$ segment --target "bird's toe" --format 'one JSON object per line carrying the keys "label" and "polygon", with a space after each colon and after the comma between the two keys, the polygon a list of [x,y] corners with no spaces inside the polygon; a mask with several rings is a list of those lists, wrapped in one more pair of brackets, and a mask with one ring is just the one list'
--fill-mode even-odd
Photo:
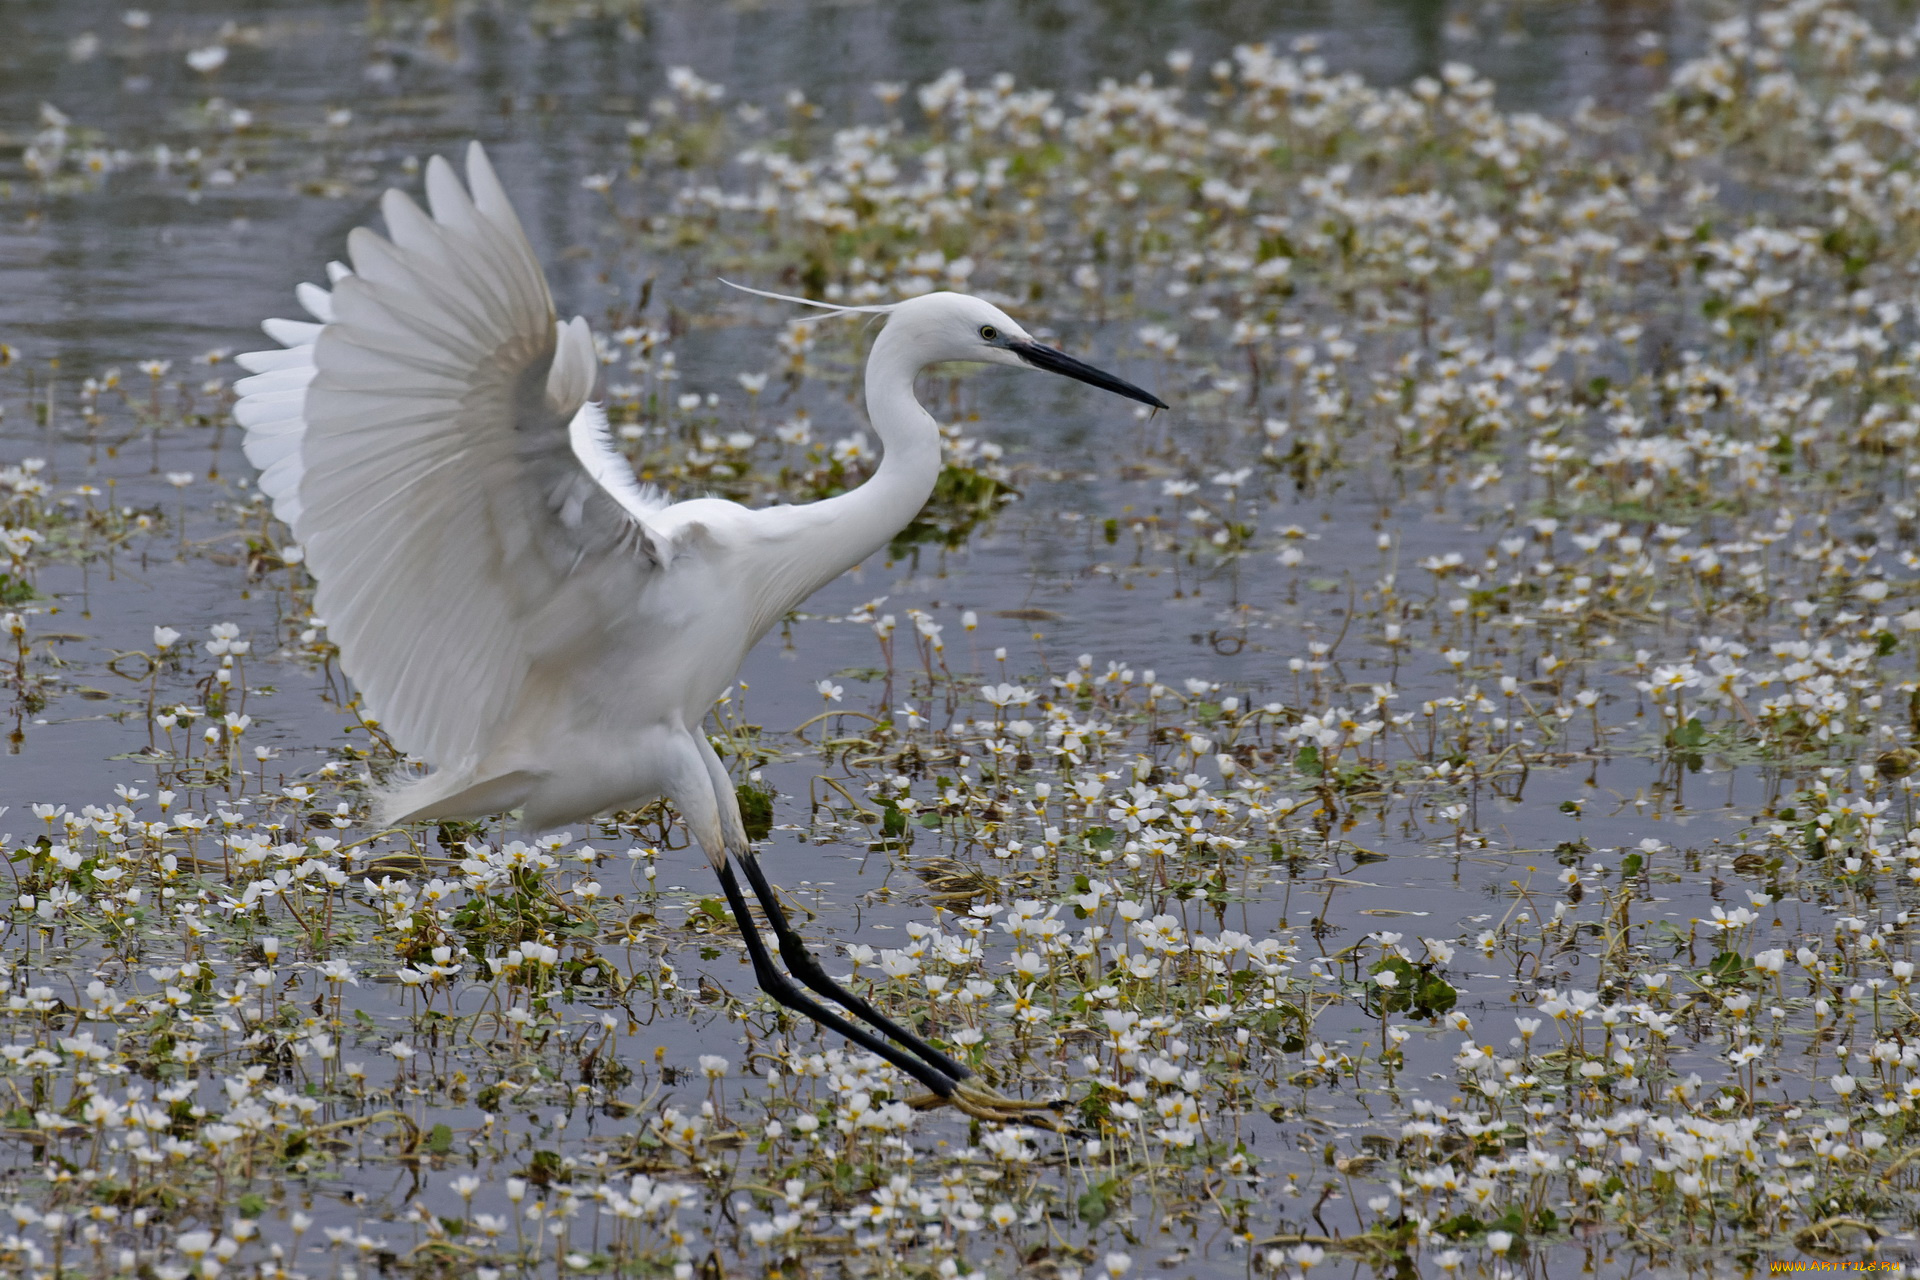
{"label": "bird's toe", "polygon": [[1006,1124],[1033,1124],[1067,1136],[1080,1132],[1058,1114],[1066,1108],[1065,1100],[1043,1101],[1011,1098],[961,1082],[950,1097],[927,1093],[905,1099],[914,1110],[926,1111],[950,1106],[972,1118]]}

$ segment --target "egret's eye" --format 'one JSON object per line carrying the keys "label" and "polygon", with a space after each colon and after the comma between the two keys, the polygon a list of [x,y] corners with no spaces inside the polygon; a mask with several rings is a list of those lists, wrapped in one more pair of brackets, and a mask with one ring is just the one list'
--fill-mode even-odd
{"label": "egret's eye", "polygon": [[989,342],[995,341],[999,335],[997,329],[991,325],[983,325],[979,331],[981,338]]}

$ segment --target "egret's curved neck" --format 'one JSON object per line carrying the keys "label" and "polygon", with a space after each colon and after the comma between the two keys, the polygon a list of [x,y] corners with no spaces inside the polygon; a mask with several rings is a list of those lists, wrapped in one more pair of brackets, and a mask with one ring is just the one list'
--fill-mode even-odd
{"label": "egret's curved neck", "polygon": [[790,550],[792,601],[789,607],[883,548],[918,514],[930,495],[941,468],[941,446],[938,425],[914,397],[913,378],[927,362],[903,326],[890,324],[880,332],[866,365],[865,388],[868,417],[883,450],[880,466],[872,477],[853,491],[806,506],[804,525]]}
{"label": "egret's curved neck", "polygon": [[913,379],[927,363],[904,335],[904,328],[890,324],[879,333],[865,369],[865,392],[868,417],[884,451],[879,469],[865,484],[839,500],[845,505],[850,556],[847,569],[882,548],[918,514],[930,495],[942,465],[939,427],[914,396]]}

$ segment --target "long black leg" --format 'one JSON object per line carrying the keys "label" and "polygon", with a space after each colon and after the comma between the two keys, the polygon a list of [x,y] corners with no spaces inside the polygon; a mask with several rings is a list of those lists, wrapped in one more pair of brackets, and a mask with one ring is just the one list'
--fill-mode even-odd
{"label": "long black leg", "polygon": [[955,1089],[955,1077],[934,1067],[850,1021],[804,994],[775,964],[758,932],[731,865],[722,865],[717,873],[744,940],[759,985],[774,1001],[822,1025],[891,1063],[943,1098],[953,1096]]}
{"label": "long black leg", "polygon": [[755,855],[750,852],[737,856],[775,934],[781,956],[791,974],[815,992],[835,1002],[878,1029],[953,1080],[967,1079],[972,1071],[896,1023],[863,998],[838,984],[806,946],[788,919],[774,889],[766,877]]}

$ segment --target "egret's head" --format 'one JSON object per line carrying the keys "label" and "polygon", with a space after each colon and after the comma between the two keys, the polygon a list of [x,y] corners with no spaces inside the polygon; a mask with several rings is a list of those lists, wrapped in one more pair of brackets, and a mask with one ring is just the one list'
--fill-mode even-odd
{"label": "egret's head", "polygon": [[1169,407],[1154,394],[1037,341],[1004,311],[981,298],[953,292],[932,292],[894,304],[846,306],[772,293],[722,281],[745,292],[840,313],[884,314],[889,317],[882,341],[909,354],[915,368],[954,360],[1027,367],[1060,374],[1163,410]]}
{"label": "egret's head", "polygon": [[999,307],[974,296],[950,292],[934,292],[894,304],[889,312],[888,331],[911,344],[923,362],[966,361],[1033,368],[1060,374],[1161,409],[1169,407],[1155,395],[1036,340]]}

